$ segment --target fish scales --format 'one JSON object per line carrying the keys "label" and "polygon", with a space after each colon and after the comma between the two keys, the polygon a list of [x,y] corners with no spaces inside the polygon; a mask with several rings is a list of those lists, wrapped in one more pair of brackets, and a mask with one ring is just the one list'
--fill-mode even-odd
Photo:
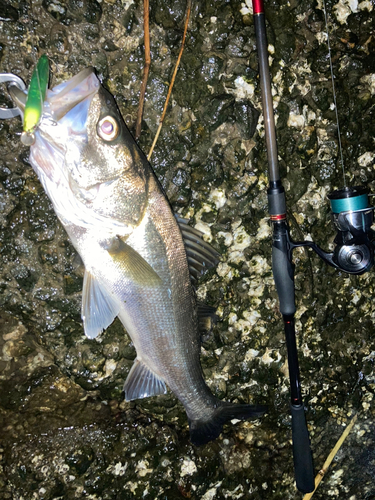
{"label": "fish scales", "polygon": [[[117,315],[135,344],[137,357],[125,383],[124,389],[126,399],[131,400],[164,393],[167,385],[183,404],[188,417],[192,443],[199,445],[214,439],[221,433],[224,422],[233,418],[243,419],[260,417],[266,409],[263,405],[233,404],[218,400],[208,388],[203,378],[199,357],[200,349],[197,304],[190,278],[217,261],[217,253],[201,240],[199,233],[175,217],[150,166],[127,129],[111,95],[102,87],[92,69],[86,69],[69,81],[48,92],[41,120],[35,132],[35,143],[31,148],[30,160],[54,206],[56,212],[85,265],[85,272],[82,296],[82,317],[86,336],[94,338],[109,326]],[[189,270],[188,259],[194,264],[194,271]],[[185,247],[183,233],[188,240]]]}
{"label": "fish scales", "polygon": [[[159,342],[151,342],[152,346],[150,355],[157,358],[158,362],[163,366],[162,376],[173,392],[181,395],[180,399],[187,411],[189,418],[200,418],[207,409],[207,401],[212,404],[212,396],[203,382],[199,360],[199,349],[196,307],[186,260],[186,253],[181,234],[175,219],[164,197],[159,194],[150,202],[150,223],[152,230],[161,236],[162,245],[165,249],[166,261],[161,261],[158,269],[158,261],[151,258],[150,262],[154,262],[154,268],[160,276],[166,275],[164,293],[160,293],[157,301],[160,305],[161,317],[158,317],[157,324],[151,320],[140,335],[141,339],[149,336],[151,331],[160,331],[158,338]],[[193,388],[192,392],[186,392],[186,386]],[[159,302],[163,294],[163,304]]]}

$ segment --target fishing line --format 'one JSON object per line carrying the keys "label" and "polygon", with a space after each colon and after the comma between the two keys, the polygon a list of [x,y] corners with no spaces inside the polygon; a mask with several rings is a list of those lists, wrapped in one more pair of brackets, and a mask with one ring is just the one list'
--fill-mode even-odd
{"label": "fishing line", "polygon": [[331,77],[332,85],[333,96],[335,111],[337,125],[338,133],[338,139],[341,162],[343,177],[344,188],[346,188],[345,173],[345,169],[344,165],[342,148],[341,141],[341,136],[339,122],[338,112],[337,108],[336,95],[334,79],[334,75],[332,62],[330,42],[328,23],[326,7],[325,0],[322,0],[325,19],[327,39],[328,51],[330,66]]}

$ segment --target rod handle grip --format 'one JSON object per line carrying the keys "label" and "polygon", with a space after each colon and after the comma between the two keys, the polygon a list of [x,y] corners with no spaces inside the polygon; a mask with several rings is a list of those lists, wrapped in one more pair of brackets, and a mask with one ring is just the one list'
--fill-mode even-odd
{"label": "rod handle grip", "polygon": [[283,316],[293,316],[296,310],[295,303],[294,278],[294,270],[292,262],[289,260],[288,255],[287,242],[286,235],[283,235],[274,231],[274,238],[272,252],[272,265],[273,275],[280,303],[280,311]]}
{"label": "rod handle grip", "polygon": [[292,423],[293,454],[296,483],[298,490],[303,493],[310,493],[314,491],[315,487],[313,463],[309,437],[306,421],[305,413],[303,405],[297,406],[291,405]]}

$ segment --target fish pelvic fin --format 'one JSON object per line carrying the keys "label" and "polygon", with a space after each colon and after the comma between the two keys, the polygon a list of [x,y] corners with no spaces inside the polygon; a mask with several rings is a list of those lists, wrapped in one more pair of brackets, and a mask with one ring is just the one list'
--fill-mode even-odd
{"label": "fish pelvic fin", "polygon": [[90,272],[86,270],[84,275],[82,295],[82,305],[81,314],[85,333],[87,337],[93,339],[110,325],[118,314],[120,309],[114,298],[104,290],[98,282]]}
{"label": "fish pelvic fin", "polygon": [[235,419],[242,420],[255,419],[261,417],[267,410],[267,406],[262,405],[234,404],[221,401],[219,405],[212,417],[208,421],[196,420],[189,420],[190,435],[190,439],[193,444],[197,446],[200,446],[209,442],[217,438],[221,433],[223,429],[223,424],[230,420]]}
{"label": "fish pelvic fin", "polygon": [[163,379],[162,379],[153,372],[150,369],[145,363],[140,360],[136,359],[129,373],[124,385],[125,399],[127,402],[136,399],[140,399],[152,396],[163,394],[167,392],[166,386]]}

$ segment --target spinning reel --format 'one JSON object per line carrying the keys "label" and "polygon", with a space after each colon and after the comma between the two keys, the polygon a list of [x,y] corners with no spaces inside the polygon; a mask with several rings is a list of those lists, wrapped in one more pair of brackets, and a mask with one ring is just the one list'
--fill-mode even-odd
{"label": "spinning reel", "polygon": [[[300,380],[295,327],[295,306],[294,267],[292,259],[293,249],[297,247],[311,247],[319,257],[330,265],[346,273],[360,275],[370,270],[374,263],[375,232],[371,228],[374,217],[374,207],[369,205],[367,187],[347,187],[333,191],[328,197],[330,201],[333,221],[337,234],[334,241],[335,247],[333,252],[326,252],[313,242],[309,241],[295,242],[291,239],[287,222],[285,192],[281,181],[278,162],[276,135],[268,56],[265,18],[263,0],[252,0],[259,65],[260,84],[262,95],[262,102],[267,149],[269,186],[267,193],[270,218],[273,229],[272,258],[272,270],[279,300],[280,311],[283,317],[288,359],[291,399],[293,455],[297,489],[304,493],[311,493],[315,490],[314,470],[308,430],[306,422]],[[324,0],[323,1],[326,23],[333,92],[342,165],[342,153],[334,85],[334,79],[329,42],[328,25]]]}
{"label": "spinning reel", "polygon": [[362,186],[348,187],[334,191],[328,195],[330,201],[332,213],[332,219],[337,232],[334,242],[336,246],[333,252],[327,253],[312,241],[294,242],[289,238],[290,251],[297,247],[304,246],[312,248],[325,262],[338,269],[347,273],[360,275],[370,270],[374,264],[375,231],[371,229],[373,223],[375,207],[369,206],[368,193],[368,188]]}

